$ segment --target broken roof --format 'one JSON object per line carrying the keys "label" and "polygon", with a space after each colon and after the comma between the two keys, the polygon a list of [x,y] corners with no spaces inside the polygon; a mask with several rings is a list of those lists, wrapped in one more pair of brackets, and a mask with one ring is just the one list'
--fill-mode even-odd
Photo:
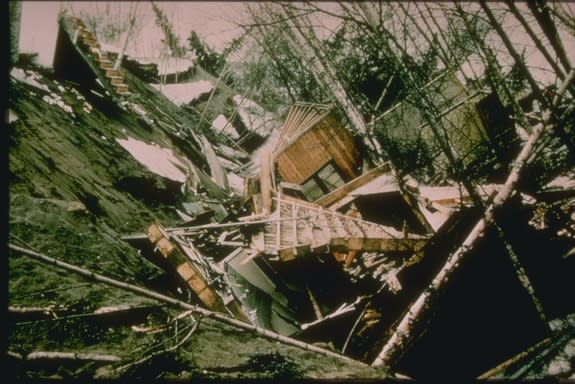
{"label": "broken roof", "polygon": [[274,152],[279,152],[296,140],[308,130],[312,128],[319,121],[329,114],[332,109],[331,105],[312,104],[304,103],[296,103],[291,108],[286,118],[278,139]]}

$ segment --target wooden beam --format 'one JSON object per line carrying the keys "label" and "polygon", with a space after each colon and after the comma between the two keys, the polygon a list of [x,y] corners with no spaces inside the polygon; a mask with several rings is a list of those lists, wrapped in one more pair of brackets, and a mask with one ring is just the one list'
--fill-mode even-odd
{"label": "wooden beam", "polygon": [[260,171],[260,188],[262,196],[262,213],[266,214],[267,213],[271,212],[272,206],[272,169],[271,165],[272,163],[271,152],[267,151],[263,151],[260,157],[261,166]]}

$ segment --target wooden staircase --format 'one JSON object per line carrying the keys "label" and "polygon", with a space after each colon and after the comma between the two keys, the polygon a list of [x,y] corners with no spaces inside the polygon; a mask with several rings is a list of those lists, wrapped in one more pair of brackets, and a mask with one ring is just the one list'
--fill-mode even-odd
{"label": "wooden staircase", "polygon": [[118,96],[127,96],[131,94],[128,86],[124,81],[124,76],[122,72],[119,68],[114,68],[114,63],[109,56],[108,52],[103,51],[96,37],[93,33],[88,30],[82,20],[76,17],[68,17],[74,27],[74,33],[72,42],[88,55],[88,57],[94,61],[101,72]]}
{"label": "wooden staircase", "polygon": [[311,252],[333,249],[342,249],[345,253],[349,252],[354,253],[361,251],[374,252],[382,252],[392,254],[413,254],[417,252],[424,246],[428,239],[423,236],[399,232],[393,228],[369,222],[357,217],[342,214],[311,203],[293,199],[286,196],[282,197],[278,196],[275,200],[276,209],[264,226],[262,230],[253,235],[251,247],[260,252],[271,255],[279,255],[280,259],[286,261]]}

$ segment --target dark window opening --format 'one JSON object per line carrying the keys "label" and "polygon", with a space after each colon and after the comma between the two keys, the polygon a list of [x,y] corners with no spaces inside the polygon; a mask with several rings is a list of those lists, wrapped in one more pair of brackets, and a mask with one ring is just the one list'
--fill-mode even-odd
{"label": "dark window opening", "polygon": [[323,167],[302,184],[302,191],[309,201],[314,201],[318,199],[322,196],[346,184],[345,183],[344,179],[334,164],[330,162]]}

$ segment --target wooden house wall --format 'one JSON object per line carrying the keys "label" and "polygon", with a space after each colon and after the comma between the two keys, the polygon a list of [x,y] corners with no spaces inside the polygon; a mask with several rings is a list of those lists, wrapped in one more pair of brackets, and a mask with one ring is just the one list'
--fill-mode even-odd
{"label": "wooden house wall", "polygon": [[356,168],[360,159],[360,154],[351,135],[332,115],[328,115],[276,156],[278,171],[283,180],[291,183],[300,184],[305,181],[325,165],[332,160],[341,172],[344,180],[348,181],[358,176]]}

